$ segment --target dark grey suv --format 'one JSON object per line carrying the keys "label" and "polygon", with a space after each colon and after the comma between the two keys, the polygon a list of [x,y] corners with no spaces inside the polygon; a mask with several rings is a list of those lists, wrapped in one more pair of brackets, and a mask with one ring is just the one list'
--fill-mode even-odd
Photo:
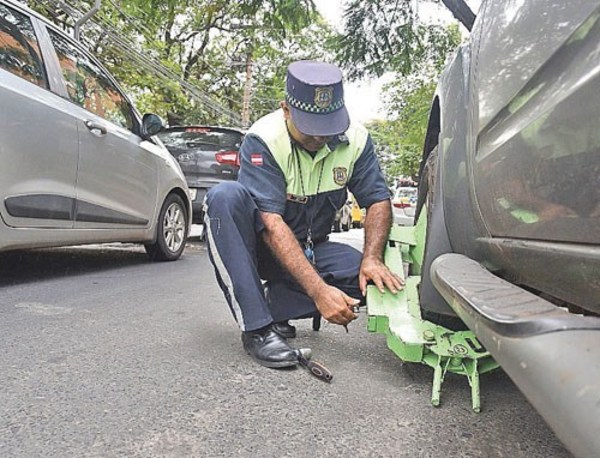
{"label": "dark grey suv", "polygon": [[445,324],[451,315],[459,315],[499,363],[576,457],[600,456],[600,236],[600,58],[600,0],[569,2],[554,0],[484,0],[467,43],[463,44],[442,74],[431,108],[420,176],[417,225],[426,226],[426,241],[422,260],[419,298],[425,317]]}
{"label": "dark grey suv", "polygon": [[244,135],[242,131],[230,128],[203,126],[169,127],[160,133],[159,137],[173,156],[177,159],[187,181],[193,201],[193,223],[203,223],[203,213],[202,206],[204,197],[210,188],[223,181],[237,179],[240,165],[239,160],[239,151]]}

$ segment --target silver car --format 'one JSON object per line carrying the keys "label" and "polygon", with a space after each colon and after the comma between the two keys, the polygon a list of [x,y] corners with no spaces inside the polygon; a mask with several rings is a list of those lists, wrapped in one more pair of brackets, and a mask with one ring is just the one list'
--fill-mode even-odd
{"label": "silver car", "polygon": [[0,251],[29,248],[104,242],[141,242],[153,260],[176,260],[183,252],[191,218],[191,209],[186,182],[177,162],[154,136],[163,126],[157,115],[147,114],[142,118],[108,72],[79,44],[34,12],[11,0],[0,0],[0,185]]}

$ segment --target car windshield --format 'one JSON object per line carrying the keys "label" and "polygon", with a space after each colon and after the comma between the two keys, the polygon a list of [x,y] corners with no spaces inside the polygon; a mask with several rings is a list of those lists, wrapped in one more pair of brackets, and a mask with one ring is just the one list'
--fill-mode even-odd
{"label": "car windshield", "polygon": [[242,138],[242,134],[236,131],[216,130],[205,128],[190,128],[185,130],[172,131],[162,132],[159,137],[167,147],[172,147],[181,149],[190,148],[208,151],[233,150],[238,150],[241,144]]}
{"label": "car windshield", "polygon": [[398,188],[396,191],[395,196],[396,200],[397,198],[408,197],[416,197],[417,193],[417,188]]}

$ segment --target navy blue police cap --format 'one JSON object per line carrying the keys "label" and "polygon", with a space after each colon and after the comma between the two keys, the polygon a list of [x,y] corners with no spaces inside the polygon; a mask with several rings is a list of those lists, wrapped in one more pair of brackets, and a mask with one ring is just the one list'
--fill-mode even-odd
{"label": "navy blue police cap", "polygon": [[341,70],[334,65],[322,62],[312,61],[297,61],[288,65],[286,81],[286,102],[290,109],[292,121],[297,129],[303,134],[313,136],[332,136],[344,133],[348,128],[350,124],[349,116],[344,103],[344,95]]}

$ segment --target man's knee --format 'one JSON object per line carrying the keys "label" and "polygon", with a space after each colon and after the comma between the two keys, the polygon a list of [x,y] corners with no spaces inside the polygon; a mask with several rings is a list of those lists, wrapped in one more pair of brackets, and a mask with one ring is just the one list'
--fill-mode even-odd
{"label": "man's knee", "polygon": [[237,207],[241,205],[244,206],[252,198],[248,192],[242,185],[237,182],[232,181],[230,182],[224,182],[217,185],[210,189],[206,197],[206,203],[208,211],[210,212],[211,208],[216,208],[221,209]]}
{"label": "man's knee", "polygon": [[252,231],[257,233],[263,230],[264,226],[260,217],[260,213],[251,195],[246,188],[237,182],[224,182],[212,188],[207,194],[205,207],[207,217],[211,220],[219,220],[218,225],[227,224],[233,224],[242,230],[247,231]]}
{"label": "man's knee", "polygon": [[344,252],[344,262],[351,266],[360,266],[361,262],[362,262],[363,254],[359,251],[353,247],[349,247],[349,249]]}
{"label": "man's knee", "polygon": [[330,272],[343,272],[351,270],[356,270],[357,275],[362,259],[362,253],[356,249],[343,243],[327,241],[326,243],[320,244],[315,247],[315,252],[319,266],[319,271]]}

